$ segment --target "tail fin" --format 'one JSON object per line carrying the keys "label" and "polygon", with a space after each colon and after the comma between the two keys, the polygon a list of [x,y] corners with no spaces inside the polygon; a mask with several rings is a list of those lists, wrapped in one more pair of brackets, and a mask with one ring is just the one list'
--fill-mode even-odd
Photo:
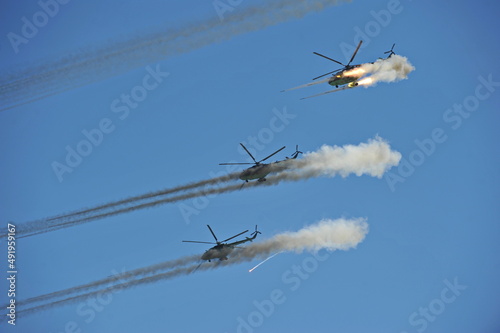
{"label": "tail fin", "polygon": [[395,43],[394,43],[390,50],[383,53],[385,54],[389,54],[386,59],[390,58],[393,54],[396,54],[393,50],[395,46]]}
{"label": "tail fin", "polygon": [[297,158],[299,154],[303,154],[304,153],[298,150],[298,145],[296,145],[296,151],[291,155],[291,159],[295,159]]}

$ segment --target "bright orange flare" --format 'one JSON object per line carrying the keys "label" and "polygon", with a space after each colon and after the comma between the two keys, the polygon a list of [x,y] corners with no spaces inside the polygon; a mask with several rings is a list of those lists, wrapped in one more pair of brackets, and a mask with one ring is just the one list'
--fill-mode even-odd
{"label": "bright orange flare", "polygon": [[372,77],[368,77],[358,81],[359,86],[360,85],[363,85],[368,86],[373,84],[374,82],[373,78]]}
{"label": "bright orange flare", "polygon": [[361,76],[365,74],[367,72],[363,69],[358,67],[351,70],[347,71],[342,74],[345,76]]}

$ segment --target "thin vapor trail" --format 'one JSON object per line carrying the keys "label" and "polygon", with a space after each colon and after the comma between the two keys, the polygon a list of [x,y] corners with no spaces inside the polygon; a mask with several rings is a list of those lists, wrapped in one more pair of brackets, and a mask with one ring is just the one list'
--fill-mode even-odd
{"label": "thin vapor trail", "polygon": [[264,260],[259,263],[255,266],[248,271],[251,272],[253,271],[260,266],[277,255],[283,252],[278,252],[268,257]]}
{"label": "thin vapor trail", "polygon": [[217,17],[194,23],[179,30],[165,30],[152,33],[147,33],[122,41],[116,41],[103,47],[84,48],[89,51],[70,54],[56,61],[49,62],[8,76],[4,75],[5,79],[0,84],[0,99],[3,103],[0,110],[4,110],[73,88],[102,80],[148,64],[160,61],[173,56],[192,51],[205,46],[232,38],[238,35],[258,30],[293,19],[300,18],[311,12],[320,11],[327,7],[338,4],[338,0],[276,0],[263,2],[258,6],[237,8],[222,19]]}
{"label": "thin vapor trail", "polygon": [[[120,274],[120,280],[111,280],[107,279],[57,292],[32,298],[29,300],[44,301],[50,302],[18,311],[22,313],[27,314],[66,304],[82,301],[89,298],[130,288],[139,285],[148,284],[189,274],[203,270],[208,270],[249,261],[258,258],[264,258],[274,252],[316,252],[323,249],[330,251],[353,249],[364,240],[368,232],[368,225],[365,218],[358,218],[350,219],[340,218],[335,220],[324,219],[315,224],[305,227],[297,232],[286,232],[276,235],[270,239],[241,248],[235,249],[229,260],[210,263],[200,266],[196,264],[184,267],[197,257],[185,257],[179,267],[171,264],[172,270],[164,272],[156,267],[165,264],[153,265],[154,269],[148,267]],[[34,303],[36,301],[24,301],[23,306]],[[122,275],[127,276],[128,281],[123,281]],[[105,285],[114,281],[118,283],[110,285]],[[93,290],[96,286],[102,288]],[[106,283],[100,282],[106,280]]]}
{"label": "thin vapor trail", "polygon": [[[53,231],[141,209],[149,208],[164,204],[177,202],[198,197],[232,192],[242,189],[248,189],[257,186],[269,186],[276,185],[284,181],[295,181],[324,176],[333,177],[339,175],[346,178],[349,174],[364,175],[381,178],[386,171],[399,164],[401,153],[392,150],[387,142],[378,136],[365,142],[355,145],[333,146],[325,145],[315,152],[306,153],[302,159],[292,159],[270,165],[271,172],[264,182],[250,182],[241,187],[240,183],[230,183],[224,186],[226,179],[218,176],[225,182],[213,182],[215,186],[199,189],[179,195],[166,197],[167,198],[153,196],[149,194],[133,197],[138,199],[126,199],[127,203],[123,205],[106,204],[98,207],[110,207],[104,210],[96,209],[87,215],[82,215],[77,212],[73,214],[63,215],[59,218],[54,220],[44,220],[32,222],[25,226],[19,225],[18,238],[26,237]],[[149,196],[154,199],[144,202],[142,201],[144,196]],[[235,179],[237,174],[232,173],[230,179]],[[205,181],[206,185],[211,181]]]}
{"label": "thin vapor trail", "polygon": [[298,86],[286,89],[281,91],[282,92],[284,92],[299,89],[311,86],[328,82],[331,78],[332,77],[328,77],[326,78],[308,83]]}

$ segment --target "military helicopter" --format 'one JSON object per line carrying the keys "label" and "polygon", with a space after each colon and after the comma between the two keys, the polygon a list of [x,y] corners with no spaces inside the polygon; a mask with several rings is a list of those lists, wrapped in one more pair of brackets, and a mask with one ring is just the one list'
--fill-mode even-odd
{"label": "military helicopter", "polygon": [[183,240],[182,242],[200,243],[209,244],[217,244],[206,251],[201,257],[202,260],[207,260],[210,262],[214,259],[218,259],[221,261],[228,260],[227,256],[239,245],[248,242],[252,242],[257,236],[257,234],[261,234],[261,232],[257,230],[257,224],[255,227],[255,231],[250,235],[253,237],[247,237],[243,240],[237,241],[230,243],[224,243],[249,231],[250,230],[246,230],[236,235],[222,241],[218,241],[216,236],[211,227],[207,225],[216,242],[190,241]]}
{"label": "military helicopter", "polygon": [[[336,87],[337,89],[302,98],[300,99],[305,99],[335,92],[350,89],[362,85],[371,84],[371,78],[366,78],[360,79],[367,73],[362,69],[360,64],[356,65],[350,65],[356,55],[363,41],[360,41],[351,58],[346,65],[338,61],[316,52],[312,52],[317,55],[344,66],[343,68],[315,77],[313,81],[333,73],[332,77],[326,79],[313,82],[307,84],[292,88],[282,91],[287,91],[310,86],[327,82],[331,85]],[[395,43],[389,51],[384,52],[384,54],[389,54],[385,59],[389,59],[392,55],[396,54],[393,50]],[[383,60],[384,58],[378,58]]]}
{"label": "military helicopter", "polygon": [[[359,85],[358,80],[364,75],[364,71],[356,68],[361,66],[360,64],[356,65],[351,65],[351,63],[354,59],[363,41],[361,40],[358,44],[354,52],[349,61],[346,65],[338,61],[317,52],[313,52],[313,53],[326,59],[334,62],[339,64],[343,66],[343,68],[332,71],[314,78],[313,79],[314,82],[308,83],[303,85],[288,89],[282,91],[282,92],[306,87],[327,82],[329,85],[334,86],[338,89],[315,95],[303,98],[302,99],[314,97],[328,93],[355,87]],[[314,81],[330,74],[334,74],[325,80]],[[340,88],[339,86],[345,86]]]}
{"label": "military helicopter", "polygon": [[284,160],[275,162],[268,164],[262,162],[268,159],[276,154],[282,150],[286,148],[286,146],[284,146],[270,155],[259,161],[257,161],[244,145],[241,142],[240,144],[252,159],[254,163],[249,162],[247,163],[221,163],[218,165],[245,165],[254,164],[254,165],[245,170],[239,175],[239,179],[243,180],[246,182],[257,179],[260,183],[261,182],[265,181],[268,174],[274,171],[277,171],[281,168],[276,168],[276,164],[284,162],[291,159],[296,159],[302,152],[298,150],[298,144],[296,147],[296,151],[292,154],[290,158],[288,157]]}

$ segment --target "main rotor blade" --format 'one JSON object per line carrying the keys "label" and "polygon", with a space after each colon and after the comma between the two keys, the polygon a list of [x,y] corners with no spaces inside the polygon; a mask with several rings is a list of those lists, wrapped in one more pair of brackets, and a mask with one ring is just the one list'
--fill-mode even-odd
{"label": "main rotor blade", "polygon": [[218,245],[219,242],[213,231],[209,225],[207,223],[207,226],[215,239]]}
{"label": "main rotor blade", "polygon": [[326,56],[316,52],[312,52],[315,54],[322,57],[334,62],[339,64],[345,67],[347,65],[345,65],[340,62]]}
{"label": "main rotor blade", "polygon": [[347,66],[349,66],[351,62],[352,62],[358,51],[363,41],[361,39],[360,41],[350,60]]}
{"label": "main rotor blade", "polygon": [[265,158],[259,161],[258,163],[262,162],[266,160],[276,154],[282,150],[286,148],[286,146],[284,146],[278,150]]}
{"label": "main rotor blade", "polygon": [[211,244],[218,244],[216,243],[211,242],[195,241],[188,241],[184,240],[181,242],[187,242],[196,243]]}
{"label": "main rotor blade", "polygon": [[333,74],[342,70],[343,69],[337,69],[339,70],[335,70],[322,75],[314,78],[312,79],[315,80],[319,78],[323,77],[330,74]]}
{"label": "main rotor blade", "polygon": [[254,163],[221,163],[218,165],[252,165],[256,163]]}
{"label": "main rotor blade", "polygon": [[249,231],[247,230],[246,230],[242,232],[223,241],[221,242],[226,242],[245,233]]}
{"label": "main rotor blade", "polygon": [[241,142],[240,144],[244,149],[250,156],[257,165],[257,162],[253,156]]}

